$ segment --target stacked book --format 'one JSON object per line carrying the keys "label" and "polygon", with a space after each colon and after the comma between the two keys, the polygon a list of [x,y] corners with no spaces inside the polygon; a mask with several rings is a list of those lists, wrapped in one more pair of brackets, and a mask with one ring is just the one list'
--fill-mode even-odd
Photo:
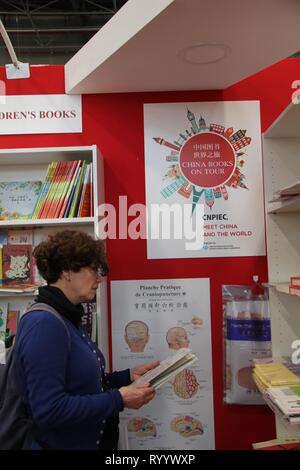
{"label": "stacked book", "polygon": [[275,439],[271,440],[252,444],[254,450],[300,450],[300,439],[296,437],[295,438],[291,437],[282,437]]}
{"label": "stacked book", "polygon": [[5,341],[8,337],[16,334],[18,320],[20,315],[20,309],[11,303],[0,300],[0,341]]}
{"label": "stacked book", "polygon": [[280,363],[278,359],[278,361],[274,361],[267,363],[256,363],[254,367],[253,374],[253,378],[260,391],[264,393],[267,388],[281,386],[300,386],[300,377],[296,374],[297,370],[285,360],[283,358]]}
{"label": "stacked book", "polygon": [[42,184],[31,218],[34,219],[86,217],[92,216],[93,212],[92,204],[93,200],[92,196],[93,192],[92,185],[92,164],[88,163],[84,160],[67,161],[54,161],[49,164],[44,182]]}
{"label": "stacked book", "polygon": [[273,198],[269,201],[270,203],[275,202],[284,202],[291,199],[295,198],[300,195],[300,181],[296,181],[295,183],[279,190],[275,191],[273,194]]}
{"label": "stacked book", "polygon": [[291,276],[290,281],[289,290],[289,294],[293,295],[298,296],[300,297],[300,276]]}
{"label": "stacked book", "polygon": [[264,398],[272,410],[279,416],[289,421],[290,424],[300,424],[300,386],[279,386],[277,387],[270,387],[265,390],[264,394]]}
{"label": "stacked book", "polygon": [[255,364],[253,375],[254,380],[262,394],[264,399],[269,406],[277,415],[293,424],[300,424],[300,370],[299,366],[292,364],[289,359],[283,358],[279,360],[267,363],[259,363]]}

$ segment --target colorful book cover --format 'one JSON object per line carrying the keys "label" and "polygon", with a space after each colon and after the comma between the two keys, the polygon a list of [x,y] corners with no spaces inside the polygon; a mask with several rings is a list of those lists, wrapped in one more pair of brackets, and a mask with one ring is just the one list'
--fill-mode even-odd
{"label": "colorful book cover", "polygon": [[28,229],[22,228],[24,229],[9,229],[7,233],[7,244],[10,245],[20,245],[18,244],[32,245],[33,243],[33,231],[32,229]]}
{"label": "colorful book cover", "polygon": [[55,172],[52,179],[48,194],[47,195],[42,213],[41,218],[47,218],[56,190],[61,177],[61,175],[63,168],[63,162],[57,162],[57,164]]}
{"label": "colorful book cover", "polygon": [[54,218],[55,212],[62,194],[64,188],[66,184],[67,179],[70,168],[70,162],[61,162],[60,166],[60,170],[57,179],[55,186],[55,190],[53,194],[49,209],[46,218]]}
{"label": "colorful book cover", "polygon": [[4,301],[0,301],[0,340],[4,341],[6,336],[6,327],[7,319],[8,303]]}
{"label": "colorful book cover", "polygon": [[15,285],[32,284],[33,283],[32,274],[32,245],[5,245],[3,248],[3,260],[2,264],[3,278],[3,285],[6,286]]}
{"label": "colorful book cover", "polygon": [[30,219],[38,198],[42,182],[40,181],[20,181],[18,182],[0,182],[0,220]]}
{"label": "colorful book cover", "polygon": [[71,161],[67,163],[67,170],[64,181],[64,184],[61,185],[61,188],[55,209],[52,216],[54,218],[58,218],[66,196],[68,191],[68,189],[71,184],[75,174],[76,169],[78,165],[78,161]]}

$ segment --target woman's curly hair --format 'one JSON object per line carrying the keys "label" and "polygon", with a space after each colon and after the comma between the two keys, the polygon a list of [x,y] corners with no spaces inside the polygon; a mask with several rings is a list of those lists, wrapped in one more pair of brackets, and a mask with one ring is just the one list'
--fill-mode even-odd
{"label": "woman's curly hair", "polygon": [[102,241],[94,238],[84,232],[67,230],[49,236],[48,240],[42,242],[34,249],[33,254],[36,260],[38,270],[42,277],[46,280],[48,284],[55,283],[60,277],[63,271],[70,271],[77,272],[83,267],[90,267],[95,270],[99,270],[103,276],[107,275],[108,269],[104,245]]}

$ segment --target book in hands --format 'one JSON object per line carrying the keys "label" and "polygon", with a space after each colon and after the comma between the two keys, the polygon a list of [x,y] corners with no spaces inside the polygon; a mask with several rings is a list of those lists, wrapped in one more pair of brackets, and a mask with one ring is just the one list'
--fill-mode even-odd
{"label": "book in hands", "polygon": [[152,369],[137,379],[134,383],[137,384],[144,384],[148,383],[156,389],[198,359],[195,354],[191,352],[189,348],[182,348],[173,356],[169,357],[161,362],[156,368]]}

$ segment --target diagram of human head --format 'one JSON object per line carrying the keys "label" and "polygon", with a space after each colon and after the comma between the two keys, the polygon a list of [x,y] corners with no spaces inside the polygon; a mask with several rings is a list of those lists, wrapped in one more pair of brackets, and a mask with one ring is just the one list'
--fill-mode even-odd
{"label": "diagram of human head", "polygon": [[186,331],[183,327],[172,327],[167,331],[166,338],[169,348],[172,349],[177,350],[182,348],[186,348],[188,347],[190,342]]}
{"label": "diagram of human head", "polygon": [[125,340],[131,352],[143,352],[146,345],[149,339],[149,330],[147,324],[142,321],[138,320],[134,320],[130,322],[125,326]]}

